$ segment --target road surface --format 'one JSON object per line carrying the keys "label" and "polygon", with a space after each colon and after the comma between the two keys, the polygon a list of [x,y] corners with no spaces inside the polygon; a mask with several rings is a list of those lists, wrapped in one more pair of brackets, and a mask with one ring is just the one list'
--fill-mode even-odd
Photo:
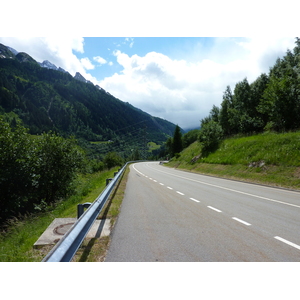
{"label": "road surface", "polygon": [[162,166],[157,162],[132,163],[119,217],[112,233],[112,240],[106,256],[105,262],[149,262],[158,261],[181,262],[199,262],[272,261],[300,261],[300,193],[293,191],[245,183],[180,171]]}

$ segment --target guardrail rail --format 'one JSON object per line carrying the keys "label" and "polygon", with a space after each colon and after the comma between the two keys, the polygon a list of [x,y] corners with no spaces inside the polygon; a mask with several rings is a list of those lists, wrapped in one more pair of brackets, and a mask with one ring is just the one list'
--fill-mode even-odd
{"label": "guardrail rail", "polygon": [[133,162],[127,162],[116,175],[112,178],[107,186],[104,190],[79,218],[74,224],[71,228],[51,250],[45,257],[41,262],[70,262],[76,253],[97,217],[106,203],[113,189],[114,188],[124,172],[128,164]]}

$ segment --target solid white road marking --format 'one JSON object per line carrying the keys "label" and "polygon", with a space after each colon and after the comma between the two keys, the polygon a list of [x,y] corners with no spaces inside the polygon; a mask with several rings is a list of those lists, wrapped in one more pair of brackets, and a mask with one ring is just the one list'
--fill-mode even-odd
{"label": "solid white road marking", "polygon": [[250,226],[251,224],[242,220],[235,217],[233,217],[231,218],[239,222],[244,224],[245,225]]}
{"label": "solid white road marking", "polygon": [[185,195],[184,194],[178,191],[175,192],[179,194],[181,195]]}
{"label": "solid white road marking", "polygon": [[222,211],[211,206],[206,206],[209,208],[218,212],[222,212]]}
{"label": "solid white road marking", "polygon": [[300,246],[296,244],[282,238],[278,236],[275,236],[274,238],[291,246],[299,250],[300,250]]}
{"label": "solid white road marking", "polygon": [[148,163],[148,167],[157,171],[163,173],[176,177],[185,179],[202,184],[209,186],[215,187],[221,189],[226,190],[237,193],[253,197],[265,200],[274,202],[291,206],[295,207],[300,208],[300,206],[298,205],[293,204],[277,200],[257,195],[244,192],[238,190],[232,189],[217,185],[189,178],[182,176],[177,175],[167,172],[155,169],[156,168],[152,168]]}
{"label": "solid white road marking", "polygon": [[199,203],[200,201],[193,198],[188,198],[191,200]]}

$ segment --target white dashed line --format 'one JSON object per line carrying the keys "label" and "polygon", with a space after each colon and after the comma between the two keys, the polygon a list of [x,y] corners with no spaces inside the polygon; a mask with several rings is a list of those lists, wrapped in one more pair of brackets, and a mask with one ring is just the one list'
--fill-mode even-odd
{"label": "white dashed line", "polygon": [[198,180],[189,178],[182,176],[159,170],[157,170],[158,172],[165,173],[172,176],[189,180],[190,181],[196,182],[209,186],[214,187],[225,190],[241,194],[257,198],[261,199],[278,203],[295,207],[300,208],[300,205],[296,205],[294,204],[281,201],[253,194],[248,193],[241,191],[233,189],[218,185],[212,184]]}
{"label": "white dashed line", "polygon": [[198,203],[200,202],[200,201],[193,198],[189,198],[189,199]]}
{"label": "white dashed line", "polygon": [[165,185],[162,183],[158,183],[163,186]]}
{"label": "white dashed line", "polygon": [[175,192],[179,194],[181,195],[185,195],[184,194],[178,191]]}
{"label": "white dashed line", "polygon": [[251,224],[242,220],[235,217],[233,217],[231,218],[245,225],[250,226]]}
{"label": "white dashed line", "polygon": [[155,182],[157,182],[157,180],[152,180]]}
{"label": "white dashed line", "polygon": [[206,206],[209,208],[218,212],[222,212],[222,211],[211,206]]}
{"label": "white dashed line", "polygon": [[300,246],[289,241],[282,238],[278,236],[275,236],[274,238],[291,246],[299,250],[300,250]]}
{"label": "white dashed line", "polygon": [[168,189],[173,190],[173,188],[171,187],[167,187]]}

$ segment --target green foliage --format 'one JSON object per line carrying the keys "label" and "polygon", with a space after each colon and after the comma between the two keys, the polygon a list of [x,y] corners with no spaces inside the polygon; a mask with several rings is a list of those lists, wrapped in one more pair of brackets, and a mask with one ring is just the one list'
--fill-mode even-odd
{"label": "green foliage", "polygon": [[138,149],[136,148],[133,152],[132,159],[133,161],[140,160],[141,160],[141,157]]}
{"label": "green foliage", "polygon": [[209,152],[216,150],[219,144],[223,137],[223,131],[221,126],[216,122],[212,120],[207,123],[206,123],[201,127],[199,136],[199,140],[203,147],[202,149],[203,153],[207,154]]}
{"label": "green foliage", "polygon": [[172,146],[173,154],[179,153],[181,152],[183,148],[182,141],[182,136],[180,128],[178,125],[176,125],[173,137],[173,141]]}
{"label": "green foliage", "polygon": [[44,201],[49,204],[60,198],[64,197],[69,193],[72,188],[71,184],[76,176],[77,172],[81,169],[84,156],[83,152],[76,146],[76,142],[73,138],[69,139],[65,139],[53,133],[44,133],[36,139],[37,144],[36,153],[37,160],[36,169],[38,183],[37,184],[37,188],[39,196],[42,196]]}
{"label": "green foliage", "polygon": [[81,175],[76,179],[76,189],[74,193],[63,201],[59,201],[55,207],[52,207],[46,211],[42,212],[39,211],[34,214],[21,218],[9,220],[4,232],[0,232],[0,262],[23,262],[35,261],[40,262],[44,257],[46,255],[44,251],[37,250],[32,248],[33,245],[53,220],[55,218],[75,218],[77,214],[77,204],[89,202],[93,202],[103,190],[106,184],[106,178],[112,177],[115,169],[108,171],[107,170],[91,174]]}
{"label": "green foliage", "polygon": [[[296,132],[282,133],[263,133],[246,137],[237,137],[224,139],[219,145],[219,148],[215,151],[210,153],[206,156],[201,156],[197,161],[198,163],[202,163],[230,165],[235,165],[240,164],[248,167],[251,162],[255,162],[264,161],[267,167],[273,165],[291,167],[300,167],[300,131]],[[201,154],[203,145],[199,142],[195,142],[182,151],[180,158],[181,162],[191,163],[192,158],[200,154]]]}
{"label": "green foliage", "polygon": [[184,134],[182,138],[183,148],[185,148],[187,147],[194,142],[198,140],[200,130],[199,129],[195,129],[193,130],[192,130]]}
{"label": "green foliage", "polygon": [[232,109],[232,105],[233,97],[232,92],[230,86],[227,86],[225,91],[223,95],[223,101],[221,104],[221,106],[219,118],[219,122],[222,127],[223,131],[225,135],[229,135],[233,133],[234,129],[232,128],[232,124],[231,120],[230,111]]}
{"label": "green foliage", "polygon": [[0,188],[1,192],[0,205],[0,221],[1,223],[10,217],[27,212],[32,212],[35,208],[40,209],[67,195],[72,189],[72,183],[82,165],[84,155],[81,150],[77,147],[74,139],[65,139],[52,133],[45,133],[40,136],[34,137],[28,134],[28,130],[18,124],[13,129],[0,116]]}
{"label": "green foliage", "polygon": [[261,102],[258,109],[262,114],[266,115],[269,122],[273,122],[275,130],[279,131],[284,130],[289,130],[294,129],[300,126],[300,84],[296,74],[287,74],[279,78],[272,76],[268,85],[264,92]]}
{"label": "green foliage", "polygon": [[[172,135],[175,125],[165,120],[151,116],[127,103],[115,98],[104,90],[93,85],[78,81],[69,74],[53,70],[42,68],[37,64],[21,62],[15,59],[6,59],[0,58],[0,109],[7,113],[13,111],[18,115],[31,134],[40,134],[44,132],[54,131],[65,137],[73,135],[78,139],[83,139],[89,141],[98,141],[119,140],[121,144],[115,145],[114,149],[105,149],[106,153],[111,151],[126,152],[130,153],[133,148],[143,148],[149,140],[161,145],[167,137]],[[100,147],[91,147],[93,152],[97,152]]]}
{"label": "green foliage", "polygon": [[105,156],[104,161],[105,166],[109,169],[116,166],[122,166],[122,165],[124,162],[122,158],[115,152],[110,152]]}
{"label": "green foliage", "polygon": [[[201,120],[201,128],[212,121],[219,124],[222,128],[224,136],[231,136],[237,134],[251,134],[274,130],[278,132],[300,129],[300,39],[296,37],[296,46],[292,51],[288,50],[285,56],[281,59],[278,58],[275,64],[270,70],[269,74],[261,74],[253,83],[249,84],[246,78],[236,84],[233,94],[229,86],[226,87],[220,109],[214,106],[208,117]],[[210,143],[206,145],[204,140],[212,141],[213,146],[213,129],[205,128],[206,133],[201,135],[200,139],[204,144],[204,149],[209,149]]]}
{"label": "green foliage", "polygon": [[19,125],[13,130],[11,128],[8,123],[4,122],[0,116],[0,188],[1,192],[0,205],[0,221],[7,216],[11,216],[13,212],[22,211],[26,208],[28,199],[26,196],[28,190],[32,190],[32,186],[35,174],[31,163],[34,149],[26,129]]}
{"label": "green foliage", "polygon": [[166,153],[164,153],[164,157],[166,155],[172,157],[176,154],[180,153],[182,151],[183,147],[183,142],[181,130],[179,126],[177,125],[176,125],[173,136],[168,138],[165,145],[165,149]]}
{"label": "green foliage", "polygon": [[104,163],[102,161],[95,159],[88,161],[85,163],[88,164],[90,168],[90,169],[89,173],[93,173],[101,171],[103,171],[105,166],[104,167]]}

